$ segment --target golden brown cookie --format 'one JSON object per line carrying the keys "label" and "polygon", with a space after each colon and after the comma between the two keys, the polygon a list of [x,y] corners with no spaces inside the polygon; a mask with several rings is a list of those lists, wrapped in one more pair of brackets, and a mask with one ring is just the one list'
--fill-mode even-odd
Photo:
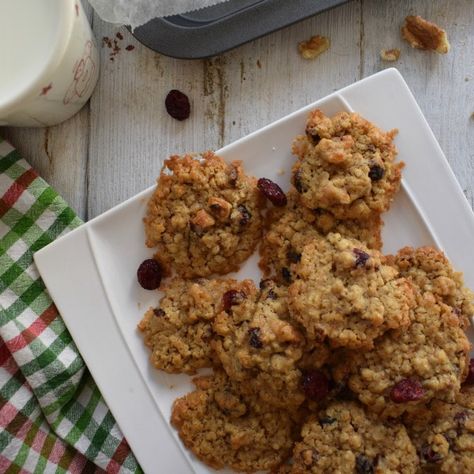
{"label": "golden brown cookie", "polygon": [[392,260],[403,276],[410,280],[415,291],[416,303],[412,316],[413,322],[409,327],[388,332],[378,339],[374,348],[367,352],[350,353],[333,371],[337,380],[348,380],[348,385],[369,408],[384,417],[396,417],[407,411],[412,411],[436,398],[449,402],[453,402],[467,373],[468,367],[468,356],[471,346],[463,330],[472,307],[468,291],[464,288],[460,274],[456,273],[442,253],[427,247],[418,249],[404,248]]}
{"label": "golden brown cookie", "polygon": [[322,237],[331,232],[337,232],[342,235],[355,238],[364,242],[369,248],[380,249],[382,245],[381,234],[382,222],[380,216],[376,215],[371,219],[361,221],[336,219],[330,212],[320,209],[315,212],[303,206],[295,189],[287,193],[288,203],[284,208],[273,208],[268,211],[265,221],[265,229],[263,238],[259,248],[261,257],[260,264],[266,278],[272,278],[283,284],[290,284],[294,278],[291,268],[293,264],[299,261],[304,245],[313,239]]}
{"label": "golden brown cookie", "polygon": [[437,400],[432,401],[429,405],[405,417],[404,421],[411,439],[417,450],[420,460],[421,467],[420,472],[427,473],[463,474],[474,472],[474,391],[467,388],[457,395],[455,403],[448,403]]}
{"label": "golden brown cookie", "polygon": [[326,339],[335,347],[360,348],[373,348],[374,340],[388,330],[410,325],[410,310],[414,303],[411,286],[407,280],[400,277],[398,270],[394,267],[386,264],[383,257],[378,251],[369,249],[357,240],[343,237],[339,234],[329,233],[326,239],[314,240],[304,247],[300,261],[293,267],[297,278],[289,288],[289,306],[292,317],[305,328],[310,340],[322,341]]}
{"label": "golden brown cookie", "polygon": [[158,181],[157,187],[148,204],[147,214],[144,220],[148,247],[158,247],[156,258],[166,266],[174,268],[179,275],[188,278],[210,275],[214,273],[223,274],[238,270],[240,264],[252,254],[261,235],[262,227],[261,209],[263,205],[263,200],[257,188],[255,179],[245,175],[240,162],[227,163],[212,152],[207,152],[198,157],[187,155],[182,157],[174,156],[166,160]]}
{"label": "golden brown cookie", "polygon": [[[211,341],[218,359],[231,379],[239,382],[241,391],[261,398],[264,403],[280,408],[296,409],[305,399],[302,380],[303,374],[299,367],[299,362],[307,348],[307,344],[304,335],[290,320],[287,301],[287,287],[276,285],[272,280],[262,280],[259,302],[243,321],[239,316],[222,313],[215,320],[214,329],[218,336]],[[329,352],[324,346],[312,347],[311,358],[312,368],[320,368],[326,361]]]}
{"label": "golden brown cookie", "polygon": [[293,454],[293,466],[289,472],[293,474],[318,474],[322,473],[329,474],[381,473],[388,474],[413,474],[417,472],[418,462],[415,448],[409,438],[404,426],[399,423],[389,423],[383,422],[368,414],[356,402],[334,402],[304,423],[301,434],[302,440],[296,443]]}
{"label": "golden brown cookie", "polygon": [[183,373],[194,374],[198,368],[214,366],[213,356],[211,348],[211,341],[214,336],[212,325],[214,318],[224,310],[224,306],[231,304],[235,312],[246,311],[247,306],[251,306],[255,303],[256,291],[254,284],[250,279],[239,282],[229,279],[188,281],[177,278],[173,278],[163,290],[164,295],[157,308],[150,308],[145,314],[138,327],[144,334],[144,341],[151,351],[150,360],[155,367],[169,373]]}
{"label": "golden brown cookie", "polygon": [[392,140],[398,131],[384,132],[356,113],[341,112],[330,119],[319,110],[311,112],[307,122],[306,134],[296,138],[293,145],[293,153],[299,158],[293,169],[292,182],[298,192],[304,205],[312,210],[321,209],[329,211],[339,219],[366,219],[387,210],[400,186],[402,163],[393,163],[397,152]]}
{"label": "golden brown cookie", "polygon": [[252,472],[277,468],[290,454],[294,438],[295,424],[288,412],[270,407],[255,397],[241,396],[238,386],[227,377],[223,371],[217,371],[214,375],[194,379],[197,390],[175,401],[172,410],[171,423],[176,428],[183,443],[201,460],[216,470],[227,466],[237,471]]}

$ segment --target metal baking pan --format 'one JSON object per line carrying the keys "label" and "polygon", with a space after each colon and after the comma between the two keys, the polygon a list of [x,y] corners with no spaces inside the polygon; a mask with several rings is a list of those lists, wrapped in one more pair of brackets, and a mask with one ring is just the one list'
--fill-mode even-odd
{"label": "metal baking pan", "polygon": [[137,40],[153,50],[168,56],[184,59],[196,59],[214,56],[269,33],[341,4],[349,0],[229,0],[223,3],[184,14],[154,19],[146,24],[135,29],[133,33]]}

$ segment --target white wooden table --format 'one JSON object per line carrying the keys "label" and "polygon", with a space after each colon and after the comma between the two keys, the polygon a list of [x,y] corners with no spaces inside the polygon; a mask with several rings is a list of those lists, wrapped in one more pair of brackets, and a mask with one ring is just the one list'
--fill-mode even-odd
{"label": "white wooden table", "polygon": [[[119,30],[125,38],[119,42],[122,49],[111,62],[107,46],[101,49],[102,68],[99,83],[89,104],[76,117],[61,125],[44,129],[0,129],[0,133],[12,142],[44,178],[61,193],[83,219],[90,219],[154,183],[162,160],[170,154],[219,148],[333,91],[389,66],[396,65],[409,84],[424,112],[472,206],[474,198],[474,2],[470,0],[355,0],[347,4],[243,46],[214,59],[190,61],[171,59],[153,52],[137,43],[127,31],[104,23],[94,15],[91,22],[100,45],[104,36],[113,37]],[[407,14],[418,14],[439,24],[447,29],[452,51],[444,56],[411,49],[401,38],[399,28]],[[175,121],[165,112],[164,99],[168,91],[174,88],[180,89],[191,98],[192,116],[184,122]],[[297,53],[297,43],[315,34],[329,36],[331,49],[314,61],[304,61]],[[400,47],[402,54],[398,63],[383,63],[379,56],[380,48]],[[136,46],[133,51],[123,50],[129,44]]]}

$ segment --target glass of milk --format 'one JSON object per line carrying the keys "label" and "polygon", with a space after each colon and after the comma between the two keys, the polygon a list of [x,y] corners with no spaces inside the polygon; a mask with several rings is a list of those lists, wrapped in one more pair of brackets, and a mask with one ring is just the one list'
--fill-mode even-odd
{"label": "glass of milk", "polygon": [[0,125],[40,127],[57,124],[69,118],[81,109],[90,97],[97,82],[99,71],[99,57],[96,43],[89,24],[79,0],[0,0]]}

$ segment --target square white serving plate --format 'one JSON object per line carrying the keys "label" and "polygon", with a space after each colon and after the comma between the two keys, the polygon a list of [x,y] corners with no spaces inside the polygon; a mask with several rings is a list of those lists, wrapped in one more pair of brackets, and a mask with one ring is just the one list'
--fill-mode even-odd
{"label": "square white serving plate", "polygon": [[[182,375],[167,375],[152,368],[148,360],[149,354],[136,327],[146,309],[159,301],[159,293],[142,290],[136,280],[136,270],[140,262],[154,253],[145,247],[142,221],[151,187],[47,246],[35,254],[35,260],[46,285],[95,380],[145,472],[170,474],[203,473],[212,471],[194,458],[181,444],[169,422],[172,400],[193,389],[189,377]],[[303,132],[308,111],[319,107],[328,115],[343,110],[355,110],[384,129],[399,128],[399,134],[396,139],[400,159],[406,162],[402,188],[391,209],[384,217],[384,252],[393,252],[406,245],[434,245],[445,251],[457,269],[464,271],[466,284],[474,289],[474,255],[471,248],[474,231],[474,215],[418,105],[397,69],[388,69],[345,88],[229,145],[217,152],[227,160],[241,159],[248,173],[276,181],[285,189],[289,188],[290,170],[294,160],[290,150],[293,137]],[[255,255],[246,263],[237,276],[260,279]]]}

